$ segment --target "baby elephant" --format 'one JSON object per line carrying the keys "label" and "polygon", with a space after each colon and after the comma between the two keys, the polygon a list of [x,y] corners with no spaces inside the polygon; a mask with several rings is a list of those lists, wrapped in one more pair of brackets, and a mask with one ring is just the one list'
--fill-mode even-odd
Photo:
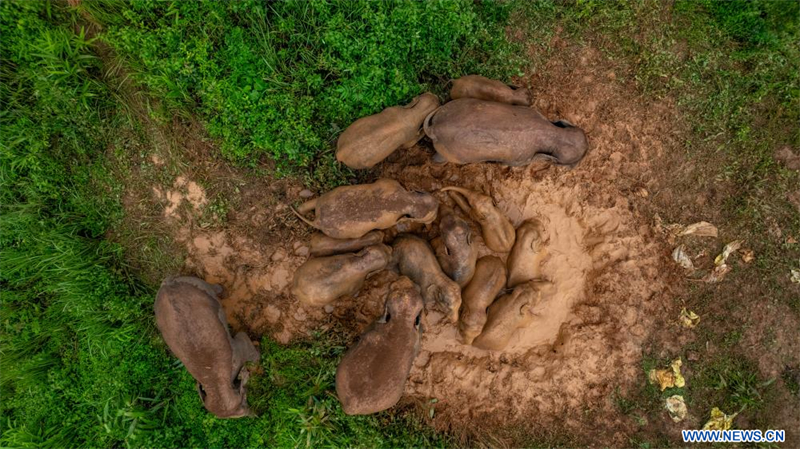
{"label": "baby elephant", "polygon": [[[370,231],[387,229],[399,223],[414,222],[427,224],[433,222],[437,216],[438,202],[432,195],[424,192],[408,191],[396,181],[383,178],[371,184],[354,185],[339,187],[301,205],[295,212],[300,219],[330,237],[338,239],[359,239]],[[302,215],[315,210],[316,217],[312,222]]]}
{"label": "baby elephant", "polygon": [[491,197],[467,189],[456,187],[446,187],[440,190],[448,192],[450,196],[462,210],[470,215],[481,227],[483,239],[488,248],[497,252],[509,252],[514,244],[515,238],[515,230],[508,218],[498,209]]}
{"label": "baby elephant", "polygon": [[390,107],[377,114],[359,119],[348,127],[341,135],[337,142],[336,159],[353,169],[363,169],[370,168],[382,161],[392,153],[399,148],[411,148],[423,135],[422,124],[427,115],[436,109],[440,105],[437,97],[431,93],[425,93],[415,98],[409,105]]}
{"label": "baby elephant", "polygon": [[366,247],[359,252],[309,259],[295,271],[291,292],[296,297],[303,303],[314,306],[325,306],[340,297],[357,293],[363,285],[366,278],[370,275],[385,268],[390,261],[392,252],[391,248],[382,244]]}
{"label": "baby elephant", "polygon": [[460,287],[466,286],[472,278],[475,272],[475,266],[477,259],[477,248],[472,239],[472,231],[468,223],[456,214],[450,206],[440,205],[440,226],[441,236],[431,242],[435,250],[437,259],[443,270],[449,277],[458,283]]}
{"label": "baby elephant", "polygon": [[337,395],[346,414],[351,415],[365,415],[385,410],[395,405],[401,397],[413,362],[419,351],[421,335],[420,318],[423,307],[422,299],[417,288],[408,278],[402,277],[390,286],[390,291],[386,300],[384,315],[370,326],[355,345],[347,351],[337,369],[335,382]]}
{"label": "baby elephant", "polygon": [[384,232],[375,230],[365,234],[363,237],[354,239],[335,239],[318,232],[313,235],[310,240],[310,254],[315,257],[326,256],[345,253],[356,252],[366,247],[382,243],[384,238]]}
{"label": "baby elephant", "polygon": [[512,288],[527,281],[542,278],[541,264],[547,256],[546,245],[549,238],[543,225],[539,220],[531,219],[522,223],[517,229],[515,243],[507,260],[508,268],[508,287]]}
{"label": "baby elephant", "polygon": [[473,342],[473,346],[482,349],[500,351],[506,347],[516,331],[529,325],[538,314],[541,305],[549,301],[556,291],[552,283],[532,281],[516,287],[512,292],[497,299],[488,309],[488,316],[482,332]]}
{"label": "baby elephant", "polygon": [[[193,277],[166,278],[158,292],[154,306],[157,326],[169,348],[181,361],[197,382],[198,390],[207,410],[221,418],[233,418],[252,415],[247,404],[245,388],[248,372],[242,369],[245,362],[256,362],[260,355],[244,332],[239,332],[231,339],[224,312],[218,299],[223,288]],[[241,372],[242,381],[238,381]]]}
{"label": "baby elephant", "polygon": [[468,75],[455,80],[451,89],[450,95],[453,100],[461,98],[473,98],[481,100],[505,103],[513,105],[530,106],[532,99],[532,95],[529,89],[508,85],[496,80],[492,80],[478,75]]}
{"label": "baby elephant", "polygon": [[463,164],[490,161],[512,166],[526,165],[537,159],[549,160],[562,165],[575,165],[582,159],[588,148],[587,138],[582,130],[564,121],[550,122],[537,111],[531,108],[469,98],[462,98],[447,103],[429,115],[424,124],[425,132],[432,141],[437,152],[435,160]]}
{"label": "baby elephant", "polygon": [[397,264],[397,268],[402,275],[407,276],[420,287],[421,292],[426,304],[430,305],[436,304],[443,309],[452,322],[456,323],[461,302],[461,291],[459,286],[442,271],[429,244],[420,238],[409,234],[404,234],[397,237],[393,243],[393,261]]}
{"label": "baby elephant", "polygon": [[469,345],[482,331],[487,319],[487,309],[504,288],[506,283],[506,270],[505,265],[499,258],[492,256],[485,256],[477,261],[475,273],[471,281],[462,292],[462,306],[459,324],[459,329],[464,343]]}

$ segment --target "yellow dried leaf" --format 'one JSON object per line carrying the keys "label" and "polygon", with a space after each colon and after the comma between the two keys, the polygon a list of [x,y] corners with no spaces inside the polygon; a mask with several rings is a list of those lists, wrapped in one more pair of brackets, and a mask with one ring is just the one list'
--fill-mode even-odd
{"label": "yellow dried leaf", "polygon": [[693,235],[703,237],[718,237],[718,230],[713,224],[703,221],[695,223],[691,224],[685,227],[679,235],[682,236],[689,235]]}
{"label": "yellow dried leaf", "polygon": [[678,422],[682,421],[686,418],[687,414],[687,408],[685,404],[683,396],[679,395],[674,395],[666,399],[665,407],[668,411],[671,418],[674,422]]}
{"label": "yellow dried leaf", "polygon": [[744,242],[740,240],[736,240],[727,244],[723,249],[722,253],[718,255],[715,259],[715,265],[720,266],[726,263],[727,260],[730,255],[731,254],[739,249]]}
{"label": "yellow dried leaf", "polygon": [[743,262],[747,263],[751,263],[754,259],[755,258],[753,249],[742,249],[741,251],[742,255],[741,255]]}
{"label": "yellow dried leaf", "polygon": [[727,415],[718,408],[714,407],[711,412],[711,416],[709,421],[703,426],[703,430],[728,430],[732,427],[733,419],[736,417],[738,413],[734,413],[731,415]]}
{"label": "yellow dried leaf", "polygon": [[681,388],[685,386],[685,380],[681,373],[682,359],[678,358],[671,363],[671,367],[673,371],[674,378],[674,382],[675,386]]}
{"label": "yellow dried leaf", "polygon": [[677,387],[681,387],[685,386],[685,379],[679,371],[683,361],[679,358],[672,362],[669,369],[653,369],[648,373],[648,377],[651,384],[657,384],[662,392],[667,388]]}
{"label": "yellow dried leaf", "polygon": [[700,322],[700,318],[695,312],[687,310],[685,307],[681,311],[679,319],[682,325],[687,328],[693,328]]}
{"label": "yellow dried leaf", "polygon": [[663,391],[667,388],[674,387],[674,376],[671,370],[665,369],[651,369],[648,376],[651,384],[658,385],[661,391]]}

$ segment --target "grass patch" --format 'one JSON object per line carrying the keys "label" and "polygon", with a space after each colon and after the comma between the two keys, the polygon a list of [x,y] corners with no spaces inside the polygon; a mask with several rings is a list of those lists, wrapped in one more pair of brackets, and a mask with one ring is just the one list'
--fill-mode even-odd
{"label": "grass patch", "polygon": [[724,355],[701,365],[698,373],[694,376],[692,389],[698,392],[703,402],[708,403],[708,408],[717,406],[728,412],[741,412],[745,410],[758,410],[763,407],[766,395],[771,391],[771,387],[776,379],[762,379],[753,363],[743,358],[737,358],[732,355]]}
{"label": "grass patch", "polygon": [[160,101],[161,112],[168,117],[176,113],[200,115],[210,134],[220,140],[223,153],[233,160],[250,164],[266,155],[276,162],[279,174],[312,167],[313,179],[324,183],[341,177],[339,170],[332,170],[332,145],[339,133],[355,119],[410,100],[430,88],[439,93],[448,79],[469,73],[481,73],[506,79],[519,71],[520,58],[504,37],[503,25],[509,15],[510,5],[490,2],[455,1],[451,2],[329,1],[243,2],[169,2],[135,1],[92,6],[87,11],[109,30],[103,37],[131,66],[134,77]]}

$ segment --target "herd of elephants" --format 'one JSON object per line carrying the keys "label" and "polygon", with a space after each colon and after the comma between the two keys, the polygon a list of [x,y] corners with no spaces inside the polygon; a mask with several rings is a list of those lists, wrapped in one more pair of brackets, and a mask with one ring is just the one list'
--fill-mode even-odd
{"label": "herd of elephants", "polygon": [[[389,268],[401,276],[389,286],[384,312],[344,355],[338,367],[335,380],[337,396],[346,414],[371,414],[393,407],[400,399],[421,341],[423,310],[434,308],[458,326],[462,343],[490,351],[502,351],[516,331],[531,321],[536,305],[555,295],[558,287],[542,278],[538,267],[542,236],[541,222],[529,219],[515,228],[489,196],[459,187],[443,187],[456,206],[447,206],[428,192],[410,191],[393,179],[380,179],[374,183],[339,187],[301,204],[294,212],[317,231],[310,240],[310,258],[294,272],[291,295],[308,307],[323,307],[344,296],[357,294],[368,276]],[[425,135],[434,143],[434,162],[461,164],[490,162],[519,167],[540,159],[574,167],[585,155],[588,145],[584,131],[566,121],[551,122],[532,106],[531,91],[472,74],[453,81],[449,101],[442,105],[433,93],[424,93],[405,106],[395,106],[354,122],[338,137],[336,159],[355,170],[373,167],[398,149],[411,148]],[[248,372],[243,365],[259,360],[259,352],[243,331],[232,337],[219,298],[224,289],[195,277],[184,276],[165,279],[154,302],[157,325],[168,347],[197,381],[197,388],[206,409],[220,418],[251,416],[245,394]],[[411,232],[385,233],[388,229],[409,229],[403,223],[433,224],[438,223],[439,236],[429,242]],[[478,240],[473,238],[469,218],[480,227],[483,244],[494,253],[509,253],[506,262],[491,254],[478,259]],[[314,211],[313,220],[304,216]]]}

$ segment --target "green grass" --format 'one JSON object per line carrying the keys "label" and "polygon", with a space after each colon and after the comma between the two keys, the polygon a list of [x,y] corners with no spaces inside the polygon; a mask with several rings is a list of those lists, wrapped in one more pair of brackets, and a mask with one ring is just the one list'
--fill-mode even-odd
{"label": "green grass", "polygon": [[448,79],[475,72],[507,78],[519,71],[520,58],[504,37],[502,25],[509,13],[509,6],[492,2],[451,1],[417,2],[365,1],[338,2],[293,0],[285,2],[170,2],[136,1],[121,3],[113,14],[96,5],[88,11],[109,30],[103,37],[128,63],[135,79],[161,101],[158,110],[169,117],[176,112],[198,114],[212,136],[219,139],[223,154],[236,161],[251,164],[268,154],[281,174],[319,166],[313,171],[322,181],[331,176],[332,144],[340,131],[357,118],[412,99],[428,89],[440,90]]}
{"label": "green grass", "polygon": [[[331,394],[334,370],[344,346],[334,332],[288,348],[263,340],[262,374],[252,376],[248,399],[259,418],[217,421],[203,409],[188,373],[170,356],[152,324],[153,292],[127,264],[123,249],[106,238],[123,216],[121,185],[112,162],[146,146],[139,123],[99,54],[101,42],[113,49],[129,75],[148,95],[151,117],[168,123],[174,116],[200,118],[230,161],[247,164],[271,160],[279,173],[303,176],[309,184],[332,185],[348,178],[332,159],[333,140],[353,119],[408,100],[427,88],[441,94],[447,80],[469,72],[509,80],[531,61],[522,60],[525,44],[545,48],[557,29],[574,42],[589,42],[629,70],[642,96],[674,98],[687,127],[684,156],[708,167],[698,185],[721,182],[730,192],[721,204],[727,234],[746,239],[758,256],[747,278],[765,296],[800,311],[785,274],[800,258],[800,249],[767,236],[774,222],[788,235],[800,236],[800,218],[784,194],[798,187],[798,175],[773,161],[772,152],[781,145],[800,146],[800,58],[797,3],[791,2],[630,1],[518,2],[219,2],[83,1],[77,10],[49,1],[0,1],[0,216],[0,445],[14,447],[126,446],[130,447],[369,446],[441,446],[453,444],[447,435],[437,435],[406,408],[367,417],[346,417]],[[723,353],[691,364],[692,372],[683,391],[694,414],[718,405],[729,413],[741,410],[768,427],[777,381],[760,377],[756,364],[741,350],[747,304],[732,304],[730,318],[715,316],[726,290],[693,286],[686,301],[699,305],[704,327],[712,322],[721,329],[700,334]],[[617,391],[610,399],[631,418],[653,423],[666,394],[643,382],[639,392]],[[212,198],[206,223],[222,223],[229,198]],[[663,432],[631,439],[638,447],[660,447],[672,441]],[[780,380],[796,396],[798,368],[787,367]],[[511,43],[506,38],[506,25],[525,29],[528,41]],[[104,26],[95,38],[80,30],[90,20]],[[647,357],[641,374],[670,360]],[[553,436],[553,441],[573,441],[571,436]]]}

